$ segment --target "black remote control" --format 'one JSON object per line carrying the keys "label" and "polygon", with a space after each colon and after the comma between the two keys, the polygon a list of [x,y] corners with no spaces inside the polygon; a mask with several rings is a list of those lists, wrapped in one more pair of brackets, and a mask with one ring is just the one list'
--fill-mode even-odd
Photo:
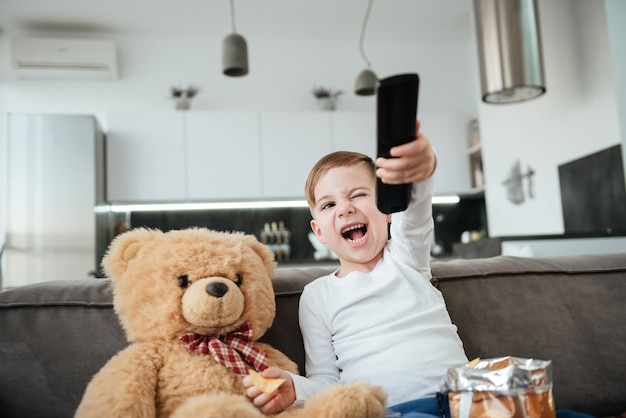
{"label": "black remote control", "polygon": [[[391,157],[389,153],[391,148],[411,141],[415,139],[416,130],[417,105],[419,89],[419,77],[416,73],[396,75],[379,80],[377,84],[377,156],[387,158]],[[386,184],[377,178],[377,207],[382,212],[388,214],[405,210],[409,203],[411,195],[411,183],[392,185]]]}

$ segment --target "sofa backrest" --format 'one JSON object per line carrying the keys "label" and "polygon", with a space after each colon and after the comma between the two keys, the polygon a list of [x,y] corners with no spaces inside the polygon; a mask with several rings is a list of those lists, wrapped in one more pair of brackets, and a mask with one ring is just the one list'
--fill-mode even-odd
{"label": "sofa backrest", "polygon": [[112,294],[109,280],[93,279],[89,280],[44,282],[0,292],[0,417],[72,417],[92,376],[117,352],[127,345],[124,335],[112,307]]}

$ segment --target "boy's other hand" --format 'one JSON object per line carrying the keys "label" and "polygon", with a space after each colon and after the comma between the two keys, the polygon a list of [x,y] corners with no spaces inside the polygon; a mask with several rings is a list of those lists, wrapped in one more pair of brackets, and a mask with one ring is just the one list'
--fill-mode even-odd
{"label": "boy's other hand", "polygon": [[253,385],[249,374],[243,378],[243,383],[246,390],[246,395],[252,399],[253,404],[266,414],[272,414],[279,413],[293,404],[296,398],[294,385],[290,375],[282,369],[275,367],[271,367],[260,373],[264,378],[281,378],[286,380],[276,390],[271,393],[263,393],[260,389]]}
{"label": "boy's other hand", "polygon": [[416,139],[408,143],[391,148],[390,153],[393,158],[386,158],[380,157],[376,159],[376,174],[384,183],[393,184],[410,183],[419,182],[431,176],[434,172],[436,165],[436,159],[434,151],[428,138],[419,131],[420,126],[420,122],[416,121],[416,128],[417,135]]}

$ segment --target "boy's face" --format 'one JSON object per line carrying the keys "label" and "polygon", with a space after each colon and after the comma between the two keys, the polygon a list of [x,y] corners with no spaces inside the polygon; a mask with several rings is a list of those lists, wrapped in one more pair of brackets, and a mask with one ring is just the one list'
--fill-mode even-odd
{"label": "boy's face", "polygon": [[340,259],[341,265],[340,276],[355,270],[364,271],[371,271],[382,256],[382,252],[387,242],[388,234],[387,226],[391,215],[386,215],[377,210],[375,191],[375,179],[365,165],[357,165],[332,168],[320,178],[314,190],[315,200],[315,205],[312,212],[314,218],[311,222],[311,228],[321,242],[328,245]]}

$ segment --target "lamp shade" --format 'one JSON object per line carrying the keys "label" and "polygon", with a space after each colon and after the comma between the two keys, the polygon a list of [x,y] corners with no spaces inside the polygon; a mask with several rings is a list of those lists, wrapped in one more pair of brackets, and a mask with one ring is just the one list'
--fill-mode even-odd
{"label": "lamp shade", "polygon": [[248,63],[247,44],[244,38],[240,35],[236,33],[232,33],[223,40],[222,53],[223,73],[228,76],[237,77],[247,75],[249,70]]}
{"label": "lamp shade", "polygon": [[374,72],[368,69],[364,69],[358,76],[355,83],[355,94],[363,96],[374,95],[376,90],[377,77]]}
{"label": "lamp shade", "polygon": [[479,60],[481,76],[482,100],[487,103],[511,103],[523,101],[542,95],[545,91],[541,44],[536,0],[474,0]]}

